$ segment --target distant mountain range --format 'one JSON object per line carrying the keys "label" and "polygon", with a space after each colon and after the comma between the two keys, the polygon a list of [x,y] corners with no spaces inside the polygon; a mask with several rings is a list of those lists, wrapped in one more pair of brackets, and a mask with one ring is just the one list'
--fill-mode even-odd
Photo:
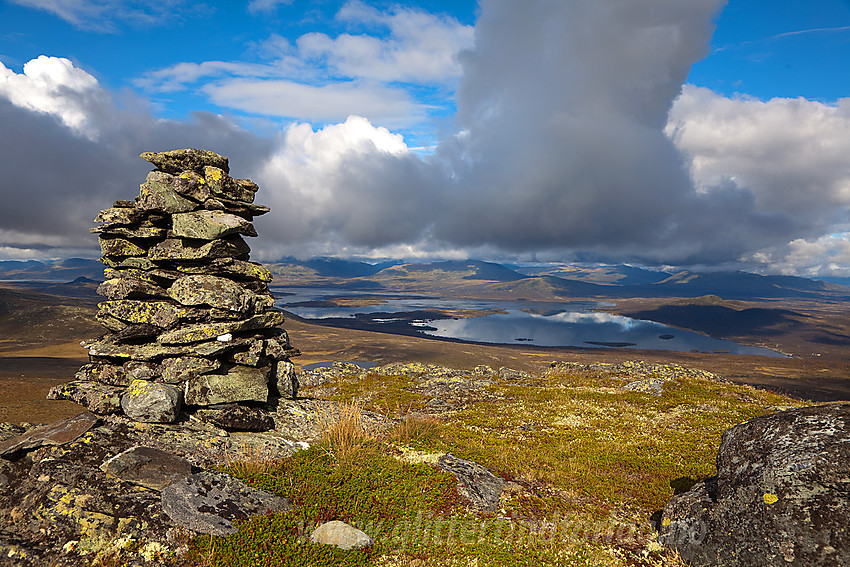
{"label": "distant mountain range", "polygon": [[[734,299],[829,296],[836,299],[850,299],[850,289],[841,278],[828,281],[791,276],[767,276],[744,272],[701,272],[683,271],[672,273],[622,265],[618,266],[541,265],[535,266],[506,265],[475,260],[455,260],[424,263],[406,263],[391,261],[374,264],[364,262],[329,258],[315,258],[307,260],[286,258],[280,261],[265,264],[275,275],[275,283],[282,285],[324,286],[351,289],[398,291],[429,291],[474,289],[496,293],[509,293],[516,296],[585,297],[698,297],[711,294],[727,299]],[[103,280],[103,266],[99,261],[77,258],[52,261],[0,261],[0,279],[22,281],[72,281],[82,277],[92,280]]]}
{"label": "distant mountain range", "polygon": [[27,261],[12,260],[0,261],[0,280],[42,281],[69,282],[81,277],[102,281],[104,265],[99,260],[72,258],[48,261],[25,260]]}

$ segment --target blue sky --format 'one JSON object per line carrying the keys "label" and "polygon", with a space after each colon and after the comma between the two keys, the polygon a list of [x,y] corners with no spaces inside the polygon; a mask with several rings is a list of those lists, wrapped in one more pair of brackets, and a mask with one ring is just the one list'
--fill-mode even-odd
{"label": "blue sky", "polygon": [[86,229],[94,213],[114,199],[131,197],[147,169],[138,152],[199,145],[229,155],[236,173],[258,180],[273,212],[256,221],[261,238],[251,244],[256,257],[327,255],[331,256],[628,262],[646,265],[738,268],[816,276],[850,274],[850,98],[850,2],[843,0],[796,2],[721,0],[528,0],[390,2],[274,0],[195,3],[172,0],[153,4],[131,0],[3,0],[0,5],[0,125],[6,133],[0,151],[7,201],[28,193],[40,204],[22,203],[0,211],[0,257],[17,258],[97,254]]}

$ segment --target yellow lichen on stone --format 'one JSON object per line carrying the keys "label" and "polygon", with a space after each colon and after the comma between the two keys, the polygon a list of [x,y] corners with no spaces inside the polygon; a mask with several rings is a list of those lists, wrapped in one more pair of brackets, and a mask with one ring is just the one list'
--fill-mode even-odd
{"label": "yellow lichen on stone", "polygon": [[668,527],[672,523],[670,518],[664,518],[662,521],[662,526]]}
{"label": "yellow lichen on stone", "polygon": [[185,179],[189,179],[193,178],[197,179],[199,184],[205,184],[206,180],[202,177],[197,175],[195,172],[189,171],[185,171],[179,175],[178,178]]}
{"label": "yellow lichen on stone", "polygon": [[132,381],[125,392],[124,396],[134,397],[138,396],[144,393],[146,389],[147,381],[138,379]]}
{"label": "yellow lichen on stone", "polygon": [[777,495],[770,493],[765,493],[763,496],[763,501],[767,504],[772,504],[776,503],[779,499]]}
{"label": "yellow lichen on stone", "polygon": [[439,460],[446,453],[436,452],[429,452],[419,451],[410,447],[400,445],[394,447],[399,450],[400,455],[397,455],[396,458],[401,461],[413,464],[419,464],[426,463],[436,465]]}
{"label": "yellow lichen on stone", "polygon": [[42,507],[37,515],[49,524],[54,524],[59,517],[64,516],[70,518],[80,526],[80,534],[85,538],[93,539],[105,536],[109,533],[115,524],[116,518],[106,514],[90,511],[83,508],[88,496],[77,489],[58,484],[50,489],[47,499],[55,503],[49,507]]}
{"label": "yellow lichen on stone", "polygon": [[220,181],[224,176],[224,171],[218,168],[211,166],[206,166],[204,169],[204,177],[211,180],[216,181]]}

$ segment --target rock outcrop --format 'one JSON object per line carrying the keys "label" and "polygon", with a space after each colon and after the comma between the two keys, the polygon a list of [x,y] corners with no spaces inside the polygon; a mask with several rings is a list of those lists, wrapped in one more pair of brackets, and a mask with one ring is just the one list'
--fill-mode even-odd
{"label": "rock outcrop", "polygon": [[88,412],[44,426],[25,428],[7,424],[0,431],[0,566],[25,567],[103,565],[179,565],[188,541],[198,532],[220,535],[234,531],[233,520],[291,509],[291,502],[278,495],[254,489],[233,478],[209,469],[241,456],[284,459],[321,435],[314,412],[315,402],[303,400],[281,400],[277,411],[269,414],[277,424],[276,430],[261,433],[225,431],[194,419],[176,424],[146,423],[115,414],[100,417]]}
{"label": "rock outcrop", "polygon": [[677,551],[688,564],[696,566],[737,566],[766,565],[831,566],[850,565],[850,402],[793,409],[754,419],[731,428],[723,434],[717,458],[718,475],[698,483],[687,492],[673,497],[663,509],[658,542]]}
{"label": "rock outcrop", "polygon": [[[298,386],[291,357],[299,354],[280,325],[285,321],[282,313],[274,309],[274,300],[267,287],[272,275],[262,265],[248,261],[250,249],[243,238],[257,236],[251,220],[270,210],[253,202],[258,186],[249,180],[230,177],[227,158],[208,151],[188,149],[141,155],[157,168],[149,173],[134,201],[118,201],[98,214],[92,232],[99,234],[106,279],[97,289],[107,300],[99,304],[98,319],[108,331],[104,336],[81,343],[89,350],[90,362],[81,368],[73,382],[52,389],[49,398],[74,400],[99,415],[123,412],[136,421],[165,423],[176,421],[182,411],[211,410],[198,414],[215,418],[216,410],[236,404],[254,408],[276,397],[295,398]],[[272,426],[269,420],[255,415],[253,419],[229,420],[238,427],[260,429]]]}

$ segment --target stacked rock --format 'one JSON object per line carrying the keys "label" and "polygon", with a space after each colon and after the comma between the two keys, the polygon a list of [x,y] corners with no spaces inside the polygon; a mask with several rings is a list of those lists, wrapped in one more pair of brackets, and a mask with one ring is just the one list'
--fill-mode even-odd
{"label": "stacked rock", "polygon": [[249,180],[230,178],[227,158],[206,150],[187,149],[144,154],[140,156],[154,165],[134,201],[118,201],[97,215],[92,233],[98,233],[106,279],[97,291],[108,299],[100,304],[97,318],[108,331],[104,336],[81,343],[88,349],[91,362],[79,370],[76,381],[53,389],[49,397],[78,401],[97,413],[121,412],[138,421],[175,422],[184,403],[187,409],[212,418],[223,413],[247,429],[266,429],[270,420],[259,419],[247,409],[265,404],[271,396],[295,398],[298,384],[290,357],[301,353],[290,346],[282,313],[274,309],[274,300],[267,286],[272,274],[260,264],[249,261],[249,248],[242,236],[256,236],[252,218],[270,211],[268,207],[253,203],[258,186]]}

